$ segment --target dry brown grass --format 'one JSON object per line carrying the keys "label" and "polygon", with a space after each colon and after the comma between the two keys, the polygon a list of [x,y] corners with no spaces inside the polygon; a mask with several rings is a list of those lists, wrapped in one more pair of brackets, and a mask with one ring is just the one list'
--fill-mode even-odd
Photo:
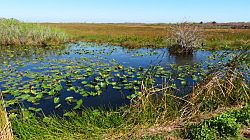
{"label": "dry brown grass", "polygon": [[249,103],[250,98],[249,95],[250,91],[247,79],[245,79],[243,73],[240,72],[240,68],[241,62],[249,62],[249,57],[248,50],[239,54],[226,64],[219,66],[215,69],[211,71],[203,81],[198,84],[188,96],[187,100],[193,103],[194,105],[187,104],[183,109],[183,116],[188,117],[198,114],[206,113],[213,110],[218,108],[229,107],[237,106],[242,105]]}
{"label": "dry brown grass", "polygon": [[0,94],[0,140],[13,140],[13,136],[12,132],[11,125],[7,116],[7,114],[3,103],[3,99],[1,93]]}

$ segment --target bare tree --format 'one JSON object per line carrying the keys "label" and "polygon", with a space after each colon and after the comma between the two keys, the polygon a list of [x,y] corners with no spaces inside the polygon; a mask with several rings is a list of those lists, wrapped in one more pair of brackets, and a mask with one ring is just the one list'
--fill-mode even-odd
{"label": "bare tree", "polygon": [[172,53],[177,53],[181,54],[186,53],[188,54],[193,53],[194,50],[202,44],[202,38],[201,34],[200,29],[198,26],[187,23],[183,23],[175,25],[171,29],[171,42],[175,44],[173,44],[171,45],[170,50]]}

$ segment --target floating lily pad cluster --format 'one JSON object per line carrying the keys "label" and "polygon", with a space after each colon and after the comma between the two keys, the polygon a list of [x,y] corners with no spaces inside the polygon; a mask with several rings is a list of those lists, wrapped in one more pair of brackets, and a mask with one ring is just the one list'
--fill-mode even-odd
{"label": "floating lily pad cluster", "polygon": [[[135,68],[130,66],[125,66],[114,59],[110,59],[109,56],[118,52],[129,53],[131,53],[130,57],[150,57],[156,55],[162,55],[157,51],[152,50],[141,52],[137,50],[124,50],[124,48],[104,46],[99,47],[93,44],[79,43],[75,44],[71,44],[66,47],[44,48],[34,47],[14,48],[10,47],[4,48],[2,52],[0,52],[0,60],[2,64],[0,68],[0,88],[4,94],[8,107],[16,106],[21,103],[26,102],[33,105],[41,104],[41,100],[49,100],[54,102],[54,109],[63,108],[65,102],[70,105],[74,105],[73,109],[79,109],[84,105],[84,100],[88,100],[88,97],[99,96],[106,92],[117,92],[117,94],[124,91],[127,91],[128,95],[126,95],[129,99],[134,98],[141,93],[140,92],[141,82],[144,81],[146,85],[156,86],[162,83],[163,79],[174,89],[177,89],[184,93],[186,91],[180,89],[190,89],[197,81],[205,76],[206,71],[200,64],[186,65],[179,66],[181,65],[172,64],[160,65],[140,66]],[[40,109],[30,107],[30,110],[36,111],[40,111]],[[81,98],[75,98],[74,94],[81,95]]]}

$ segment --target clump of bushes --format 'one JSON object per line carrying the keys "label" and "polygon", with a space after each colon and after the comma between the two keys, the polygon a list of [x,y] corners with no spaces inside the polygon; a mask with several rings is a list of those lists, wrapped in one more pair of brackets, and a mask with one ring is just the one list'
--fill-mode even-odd
{"label": "clump of bushes", "polygon": [[15,19],[0,19],[0,45],[45,45],[43,46],[50,45],[57,45],[63,43],[67,41],[67,35],[62,32],[56,29],[52,29],[48,27],[42,26],[38,24],[28,23],[24,23],[19,21]]}
{"label": "clump of bushes", "polygon": [[206,120],[198,124],[188,125],[186,126],[185,137],[185,138],[189,139],[198,140],[207,140],[205,139],[214,140],[220,138],[237,137],[240,135],[240,131],[241,125],[245,125],[249,126],[250,114],[250,106],[248,105],[242,109],[238,110],[229,111],[214,118],[209,120]]}
{"label": "clump of bushes", "polygon": [[172,42],[169,48],[170,53],[175,54],[192,54],[194,50],[201,46],[202,44],[202,39],[201,32],[199,27],[188,23],[180,23],[182,24],[178,24],[172,27],[170,40]]}

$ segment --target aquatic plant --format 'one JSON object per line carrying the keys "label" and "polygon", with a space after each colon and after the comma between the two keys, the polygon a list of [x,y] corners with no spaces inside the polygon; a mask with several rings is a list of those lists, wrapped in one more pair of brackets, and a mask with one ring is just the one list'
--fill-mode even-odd
{"label": "aquatic plant", "polygon": [[0,45],[44,45],[42,46],[51,45],[56,45],[67,42],[67,35],[65,34],[61,31],[57,29],[53,29],[42,25],[31,23],[24,23],[19,21],[15,19],[0,19]]}

